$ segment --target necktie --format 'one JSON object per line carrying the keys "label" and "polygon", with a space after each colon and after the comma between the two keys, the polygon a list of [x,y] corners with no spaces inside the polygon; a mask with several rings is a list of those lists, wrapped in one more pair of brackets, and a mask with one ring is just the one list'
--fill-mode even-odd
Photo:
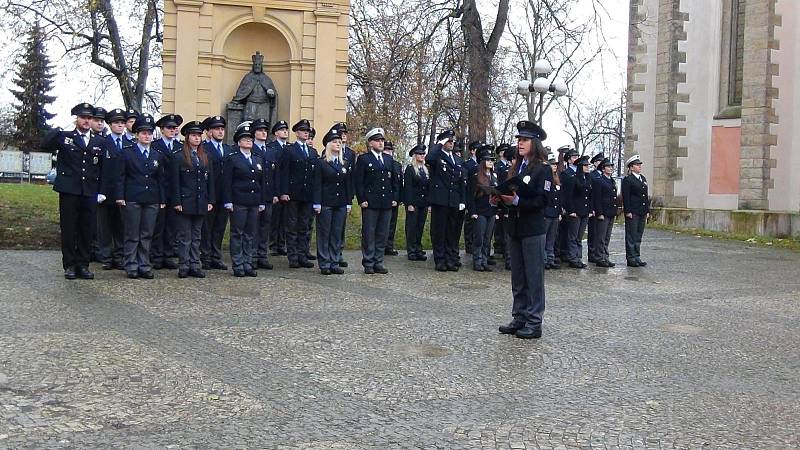
{"label": "necktie", "polygon": [[87,146],[88,148],[89,138],[88,132],[87,134],[83,134],[82,136],[84,144],[84,146]]}
{"label": "necktie", "polygon": [[340,167],[338,158],[337,158],[333,160],[333,164],[334,166],[337,170],[338,171]]}
{"label": "necktie", "polygon": [[169,151],[172,152],[173,150],[173,144],[171,140],[168,145]]}
{"label": "necktie", "polygon": [[116,145],[118,150],[121,151],[122,149],[121,139],[120,138],[116,138]]}
{"label": "necktie", "polygon": [[302,144],[304,152],[306,157],[309,157],[309,153],[307,148],[305,144]]}
{"label": "necktie", "polygon": [[199,161],[196,150],[193,150],[192,153],[192,159],[193,163],[195,166],[199,165]]}
{"label": "necktie", "polygon": [[145,148],[142,153],[145,159],[149,159],[149,152],[147,148]]}
{"label": "necktie", "polygon": [[423,178],[423,180],[426,176],[424,170],[420,167],[418,170],[420,178]]}
{"label": "necktie", "polygon": [[526,167],[527,163],[526,161],[523,161],[518,172],[518,175],[523,173]]}
{"label": "necktie", "polygon": [[377,158],[382,169],[384,167],[384,163],[382,155],[377,155]]}

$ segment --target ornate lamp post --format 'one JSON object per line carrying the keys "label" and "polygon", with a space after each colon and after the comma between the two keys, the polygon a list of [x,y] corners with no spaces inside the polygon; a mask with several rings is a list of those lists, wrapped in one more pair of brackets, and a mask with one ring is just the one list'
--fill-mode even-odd
{"label": "ornate lamp post", "polygon": [[553,71],[551,64],[546,60],[538,60],[534,65],[533,72],[536,77],[532,83],[527,80],[520,81],[517,85],[517,93],[526,97],[533,93],[538,93],[538,100],[533,111],[529,108],[529,117],[532,121],[535,116],[538,124],[542,126],[542,118],[544,110],[544,97],[546,93],[550,93],[554,98],[568,94],[568,88],[565,82],[561,80],[551,80],[549,77]]}

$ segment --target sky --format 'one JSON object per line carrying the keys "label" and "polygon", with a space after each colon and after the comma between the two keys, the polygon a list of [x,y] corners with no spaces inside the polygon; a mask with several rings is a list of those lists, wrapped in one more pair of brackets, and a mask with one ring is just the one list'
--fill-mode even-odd
{"label": "sky", "polygon": [[[97,76],[101,71],[89,62],[77,66],[60,56],[60,46],[52,42],[48,47],[51,60],[56,67],[55,86],[53,93],[57,99],[48,109],[57,116],[50,123],[55,126],[69,128],[71,119],[69,111],[75,104],[85,101],[98,104],[110,109],[123,106],[118,89],[114,86],[104,93],[89,80]],[[594,67],[587,69],[585,76],[576,92],[619,98],[619,93],[624,86],[627,51],[628,0],[604,0],[603,4],[610,13],[610,17],[604,18],[604,32],[610,51],[601,61],[596,62]],[[554,107],[545,115],[543,123],[549,135],[546,144],[554,148],[571,143],[569,136],[563,129],[563,120]],[[6,106],[14,100],[8,89],[12,87],[13,66],[8,65],[6,70],[0,73],[0,105]],[[0,47],[0,59],[9,60],[15,49],[25,38],[18,30],[6,30],[0,31],[13,44]],[[486,23],[492,21],[496,0],[491,0],[479,3]],[[521,20],[518,8],[513,2],[508,16],[510,22]],[[153,71],[150,77],[161,77],[160,72]],[[559,61],[550,61],[555,67]],[[577,0],[585,3],[591,0]]]}

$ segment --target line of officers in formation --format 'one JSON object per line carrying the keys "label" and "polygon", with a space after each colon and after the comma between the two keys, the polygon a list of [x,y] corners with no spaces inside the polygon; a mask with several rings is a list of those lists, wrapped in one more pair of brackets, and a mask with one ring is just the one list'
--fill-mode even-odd
{"label": "line of officers in formation", "polygon": [[[106,270],[123,269],[129,278],[154,278],[154,269],[178,269],[178,277],[205,277],[205,269],[225,269],[221,243],[230,220],[230,254],[235,277],[257,276],[257,269],[273,269],[268,256],[287,255],[290,268],[312,268],[316,259],[322,275],[344,274],[343,250],[346,219],[355,198],[361,208],[362,267],[366,274],[387,273],[383,255],[397,255],[393,247],[399,204],[405,207],[407,252],[409,260],[426,261],[421,239],[428,214],[436,271],[457,271],[461,265],[459,246],[462,228],[474,271],[492,271],[495,254],[502,253],[514,287],[513,322],[499,330],[523,337],[540,337],[544,302],[543,269],[559,268],[559,260],[582,269],[582,238],[589,228],[589,261],[610,268],[608,244],[617,210],[617,193],[612,163],[600,155],[590,159],[566,147],[551,155],[540,143],[547,137],[543,129],[528,120],[517,123],[517,147],[471,142],[466,150],[457,146],[453,130],[442,131],[430,149],[420,144],[411,149],[405,170],[395,157],[394,147],[380,127],[366,132],[367,151],[358,156],[348,145],[346,124],[336,122],[323,137],[321,151],[314,147],[315,131],[305,118],[290,127],[296,139],[289,143],[289,124],[282,120],[272,125],[260,118],[238,125],[231,145],[224,144],[226,121],[221,115],[184,123],[182,116],[168,113],[156,121],[152,116],[131,110],[108,111],[83,102],[71,110],[76,125],[73,131],[54,130],[45,138],[44,147],[57,154],[55,188],[59,195],[64,278],[93,279],[88,263],[95,257]],[[626,162],[631,172],[622,182],[626,221],[626,254],[628,266],[645,266],[638,252],[649,209],[646,180],[641,174],[641,162],[637,155]],[[511,178],[518,180],[512,192],[500,192],[496,188]],[[316,253],[310,251],[312,224],[316,216]],[[155,127],[160,129],[160,138],[154,140]],[[565,169],[558,170],[562,157]]]}

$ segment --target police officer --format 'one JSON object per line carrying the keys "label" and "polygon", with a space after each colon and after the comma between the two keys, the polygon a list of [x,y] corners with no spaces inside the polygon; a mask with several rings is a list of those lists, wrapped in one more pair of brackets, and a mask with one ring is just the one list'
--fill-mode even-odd
{"label": "police officer", "polygon": [[609,260],[608,248],[617,211],[617,193],[616,184],[612,177],[614,165],[608,158],[604,158],[597,167],[596,171],[601,172],[600,176],[592,179],[592,196],[595,214],[595,233],[594,260],[596,265],[600,267],[615,267],[614,263]]}
{"label": "police officer", "polygon": [[125,257],[125,268],[128,278],[138,278],[153,279],[154,275],[150,261],[150,246],[159,209],[165,208],[166,198],[166,171],[167,157],[162,153],[152,148],[153,132],[156,124],[150,115],[143,114],[137,118],[134,128],[137,142],[123,148],[120,164],[120,175],[117,180],[116,203],[123,208],[123,215],[125,235],[124,253]]}
{"label": "police officer", "polygon": [[215,193],[214,198],[216,202],[213,208],[207,215],[203,226],[201,240],[201,261],[203,269],[214,269],[227,270],[227,266],[222,260],[222,243],[227,225],[229,212],[223,205],[222,185],[221,180],[225,157],[232,151],[223,142],[225,134],[226,120],[220,116],[208,116],[202,123],[208,139],[202,144],[206,154],[211,161],[211,170],[215,183]]}
{"label": "police officer", "polygon": [[[402,188],[403,190],[403,171],[402,164],[394,158],[394,147],[393,142],[388,140],[384,142],[384,153],[392,159],[392,168],[395,179],[399,180],[399,188],[398,201],[403,198]],[[398,218],[399,206],[394,206],[392,209],[392,214],[389,226],[389,231],[386,242],[385,255],[397,256],[400,253],[394,248],[394,244]]]}
{"label": "police officer", "polygon": [[113,201],[116,197],[113,192],[119,172],[120,157],[124,146],[132,144],[125,135],[126,127],[126,111],[118,108],[107,112],[105,120],[109,125],[111,131],[106,137],[106,141],[102,173],[103,190],[108,198],[98,205],[98,227],[97,231],[98,243],[98,261],[101,262],[103,270],[124,269],[123,244],[124,246],[123,224],[120,207]]}
{"label": "police officer", "polygon": [[[596,216],[594,215],[589,217],[587,228],[587,243],[588,263],[596,263],[594,246],[595,242],[595,234]],[[599,170],[599,165],[605,158],[602,152],[594,155],[590,160],[590,170],[589,177],[592,184],[601,177],[601,170]]]}
{"label": "police officer", "polygon": [[301,119],[292,128],[298,140],[285,148],[279,163],[279,183],[280,201],[284,202],[287,209],[287,222],[286,226],[288,259],[290,268],[311,268],[315,265],[308,260],[309,253],[311,222],[313,213],[311,201],[311,191],[313,179],[313,166],[319,156],[314,148],[307,143],[311,127],[308,119]]}
{"label": "police officer", "polygon": [[[351,167],[355,167],[356,155],[354,150],[348,146],[348,131],[346,123],[342,122],[337,122],[331,129],[337,131],[341,137],[342,141],[342,155],[346,163]],[[343,258],[343,253],[344,247],[346,226],[342,231],[342,238],[341,240],[342,248],[339,254],[341,257],[339,263],[339,267],[348,267],[348,263]],[[352,195],[349,200],[352,205]],[[350,192],[354,195],[354,190]]]}
{"label": "police officer", "polygon": [[550,155],[548,162],[552,170],[553,186],[547,193],[548,203],[544,211],[544,221],[546,233],[545,253],[546,253],[545,269],[559,269],[560,265],[558,259],[555,254],[555,250],[558,238],[559,224],[565,211],[562,206],[561,185],[558,169],[558,159],[556,155]]}
{"label": "police officer", "polygon": [[271,201],[273,194],[267,184],[266,162],[263,157],[253,152],[253,134],[249,124],[238,128],[233,138],[239,147],[227,155],[224,161],[221,181],[224,207],[231,213],[230,251],[234,276],[239,277],[250,276],[257,277],[254,261],[255,243],[258,224],[258,213],[264,210],[267,200]]}
{"label": "police officer", "polygon": [[383,264],[386,241],[389,231],[389,226],[393,207],[397,206],[399,199],[399,182],[396,178],[391,158],[383,152],[384,142],[384,130],[380,128],[373,128],[365,134],[369,148],[367,152],[358,157],[354,170],[353,183],[357,198],[362,210],[362,264],[366,274],[380,273],[384,274],[389,273]]}
{"label": "police officer", "polygon": [[140,113],[134,109],[130,108],[126,110],[126,121],[125,128],[126,126],[125,137],[131,142],[135,142],[134,124]]}
{"label": "police officer", "polygon": [[492,146],[487,144],[481,144],[477,151],[478,166],[469,174],[466,199],[467,216],[473,220],[473,236],[472,241],[473,271],[492,271],[491,266],[495,263],[490,259],[491,247],[491,240],[497,211],[496,202],[490,202],[490,194],[482,188],[497,187],[498,183],[494,169],[494,150]]}
{"label": "police officer", "polygon": [[[469,158],[465,159],[464,166],[466,172],[465,177],[469,183],[470,178],[477,172],[478,161],[476,157],[477,150],[485,144],[479,141],[471,141],[468,146]],[[472,254],[473,250],[473,230],[475,219],[473,219],[467,208],[467,213],[465,214],[463,226],[465,249],[465,254]],[[467,191],[466,197],[472,195]]]}
{"label": "police officer", "polygon": [[[151,248],[151,261],[154,269],[159,270],[163,268],[168,269],[177,269],[178,267],[172,259],[176,255],[177,235],[177,212],[172,208],[164,208],[158,212]],[[169,166],[172,162],[174,153],[182,153],[182,144],[177,138],[179,127],[183,122],[183,118],[176,114],[168,114],[161,117],[156,123],[162,136],[153,142],[152,147],[166,156],[167,162],[166,173],[170,173]],[[171,192],[171,187],[165,186],[166,192]],[[166,184],[171,181],[169,176],[165,180]]]}
{"label": "police officer", "polygon": [[641,173],[642,162],[639,155],[634,155],[626,161],[629,173],[623,180],[621,186],[625,219],[625,241],[627,265],[631,267],[642,267],[648,264],[640,258],[640,247],[643,234],[650,211],[647,180]]}
{"label": "police officer", "polygon": [[[573,179],[577,172],[577,168],[574,163],[580,156],[576,150],[568,146],[564,146],[558,149],[559,153],[563,154],[563,163],[564,167],[559,176],[562,186],[562,202],[566,208],[566,199],[564,196],[571,187]],[[569,228],[570,221],[565,213],[562,220],[559,224],[558,239],[555,253],[557,258],[566,263],[570,263],[570,254],[568,242]]]}
{"label": "police officer", "polygon": [[340,255],[343,246],[341,242],[346,221],[346,217],[350,212],[352,207],[351,202],[353,186],[351,180],[352,168],[344,157],[341,137],[334,127],[323,138],[324,154],[314,168],[312,206],[316,214],[316,242],[319,268],[322,275],[343,274],[343,269],[339,267]]}
{"label": "police officer", "polygon": [[[508,143],[500,143],[495,149],[498,158],[494,165],[495,175],[500,182],[504,181],[509,167],[513,158],[513,152],[510,158],[506,158],[506,153],[509,149],[514,150]],[[495,224],[494,237],[494,255],[501,254],[505,256],[505,231],[504,227],[505,215],[505,209],[499,206],[497,217]]]}
{"label": "police officer", "polygon": [[59,193],[59,221],[61,232],[62,265],[64,270],[64,277],[69,280],[94,278],[94,274],[88,269],[90,258],[93,231],[96,224],[96,208],[98,202],[108,195],[101,193],[101,176],[104,153],[103,141],[91,131],[90,121],[94,111],[93,106],[87,103],[81,103],[70,110],[75,119],[75,129],[71,131],[54,130],[48,133],[43,142],[44,148],[57,154],[56,167],[57,174],[53,189]]}
{"label": "police officer", "polygon": [[588,156],[584,156],[575,161],[575,165],[578,169],[577,174],[572,177],[570,183],[564,193],[566,216],[568,222],[567,237],[569,260],[570,267],[580,269],[588,267],[582,260],[582,241],[589,218],[593,213],[592,190],[591,180],[589,176],[590,165]]}
{"label": "police officer", "polygon": [[211,158],[206,153],[202,144],[203,124],[198,121],[191,121],[182,126],[181,133],[186,141],[182,148],[173,153],[173,159],[170,165],[170,204],[177,213],[176,218],[178,247],[177,252],[179,261],[178,268],[178,278],[190,277],[205,278],[205,273],[201,270],[200,249],[202,227],[207,213],[213,209],[215,190]]}
{"label": "police officer", "polygon": [[460,262],[459,251],[459,240],[461,224],[460,218],[465,210],[466,172],[462,160],[454,152],[454,134],[452,130],[446,130],[438,135],[434,145],[426,156],[426,162],[430,170],[429,201],[431,205],[431,226],[430,230],[434,256],[436,271],[458,271]]}
{"label": "police officer", "polygon": [[546,136],[545,131],[533,122],[523,120],[517,124],[518,156],[509,171],[509,175],[520,177],[522,182],[513,194],[495,197],[493,201],[501,201],[510,207],[508,223],[509,231],[507,245],[511,255],[513,305],[512,310],[512,322],[498,328],[501,334],[515,334],[519,339],[539,338],[542,334],[542,324],[545,307],[544,268],[545,236],[543,211],[547,204],[547,192],[553,189],[551,170],[547,163],[547,156],[541,142]]}
{"label": "police officer", "polygon": [[[272,256],[287,255],[286,240],[286,206],[284,202],[278,202],[273,205],[272,212],[270,247]],[[271,131],[275,138],[268,146],[273,152],[276,161],[280,162],[284,149],[288,146],[289,126],[286,121],[281,120],[273,125]],[[276,182],[278,179],[278,172],[276,172]]]}
{"label": "police officer", "polygon": [[428,191],[430,179],[428,169],[425,163],[425,155],[427,148],[424,144],[418,144],[409,151],[410,162],[406,167],[404,174],[403,193],[403,202],[406,208],[406,220],[405,225],[407,256],[410,261],[426,261],[427,257],[422,247],[422,239],[429,206],[428,201]]}
{"label": "police officer", "polygon": [[[266,141],[270,127],[268,122],[263,119],[257,119],[252,122],[251,127],[254,134],[254,139],[253,152],[260,155],[265,160],[265,174],[270,191],[275,192],[277,169],[279,150],[273,146],[269,146]],[[273,269],[273,265],[269,262],[269,243],[271,236],[273,205],[278,203],[278,197],[274,196],[265,203],[265,209],[259,215],[259,220],[257,236],[256,263],[257,267],[268,270]]]}
{"label": "police officer", "polygon": [[92,116],[90,122],[92,130],[94,134],[100,137],[106,137],[107,133],[105,118],[107,113],[106,109],[101,107],[94,107]]}

